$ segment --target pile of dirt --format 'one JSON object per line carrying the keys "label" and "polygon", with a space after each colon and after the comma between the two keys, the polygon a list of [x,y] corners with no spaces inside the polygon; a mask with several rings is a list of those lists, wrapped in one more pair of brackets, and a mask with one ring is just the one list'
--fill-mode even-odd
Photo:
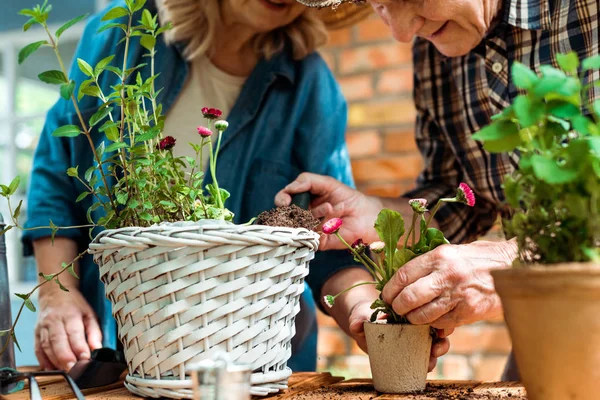
{"label": "pile of dirt", "polygon": [[310,211],[301,208],[295,205],[280,207],[259,214],[254,224],[278,227],[301,228],[312,230],[318,226],[320,222],[314,217]]}

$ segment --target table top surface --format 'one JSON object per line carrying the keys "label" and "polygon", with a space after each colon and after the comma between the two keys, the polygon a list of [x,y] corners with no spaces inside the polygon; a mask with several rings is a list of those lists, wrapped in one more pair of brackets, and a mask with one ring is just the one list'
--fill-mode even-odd
{"label": "table top surface", "polygon": [[[420,394],[400,395],[381,394],[375,391],[371,379],[358,379],[346,380],[340,377],[335,377],[328,373],[294,373],[289,380],[289,389],[274,395],[269,396],[263,399],[332,400],[338,399],[351,400],[399,400],[403,399],[426,400],[434,399],[439,400],[486,400],[499,399],[526,400],[525,390],[520,383],[514,382],[449,381],[429,381],[426,390]],[[114,384],[98,388],[83,390],[84,397],[89,400],[136,400],[141,398],[128,392],[122,380]],[[58,377],[41,377],[37,379],[44,400],[66,400],[74,398],[65,380]],[[5,396],[0,396],[4,400],[29,400],[29,392],[26,388],[20,392]],[[256,397],[252,400],[258,400],[262,397]]]}

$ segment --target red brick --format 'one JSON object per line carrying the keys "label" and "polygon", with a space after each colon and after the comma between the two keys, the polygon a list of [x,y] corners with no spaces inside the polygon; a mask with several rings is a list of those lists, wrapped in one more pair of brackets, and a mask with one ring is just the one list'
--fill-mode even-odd
{"label": "red brick", "polygon": [[416,152],[417,152],[417,148],[414,135],[414,128],[408,130],[392,131],[388,131],[384,136],[384,151],[387,153]]}
{"label": "red brick", "polygon": [[450,337],[450,342],[451,346],[450,351],[455,354],[469,354],[478,352],[502,354],[508,354],[511,349],[511,340],[507,328],[503,325],[498,324],[492,325],[477,324],[475,325],[467,325],[459,327],[455,331]]}
{"label": "red brick", "polygon": [[350,28],[341,29],[333,30],[329,32],[329,39],[327,43],[327,47],[334,47],[346,45],[350,44],[351,38],[351,32]]}
{"label": "red brick", "polygon": [[348,101],[363,100],[373,97],[374,92],[373,87],[373,78],[371,74],[365,74],[341,78],[338,81],[342,89],[344,95]]}
{"label": "red brick", "polygon": [[414,178],[420,173],[421,169],[422,161],[420,157],[415,155],[404,155],[406,156],[388,157],[383,157],[376,159],[353,160],[352,166],[355,182],[366,182],[374,180],[385,180],[410,179]]}
{"label": "red brick", "polygon": [[375,128],[388,125],[401,125],[414,124],[415,114],[414,103],[409,99],[389,101],[382,101],[374,103],[354,103],[349,106],[348,117],[349,128],[376,127]]}
{"label": "red brick", "polygon": [[344,50],[341,54],[339,71],[343,74],[347,74],[368,71],[372,71],[388,67],[398,67],[410,63],[411,59],[411,44],[393,43],[389,43],[356,47],[351,49]]}
{"label": "red brick", "polygon": [[357,30],[358,34],[357,38],[359,42],[366,42],[380,40],[393,40],[392,35],[390,29],[378,16],[375,15],[370,18],[364,21],[357,25]]}
{"label": "red brick", "polygon": [[473,370],[473,378],[477,380],[488,381],[496,381],[500,380],[508,356],[488,355],[477,355],[471,357],[471,366]]}
{"label": "red brick", "polygon": [[351,158],[374,155],[381,153],[381,144],[382,142],[381,137],[377,131],[373,130],[365,130],[367,131],[348,133],[346,136],[346,141]]}
{"label": "red brick", "polygon": [[458,380],[466,380],[471,379],[472,373],[468,358],[465,356],[452,355],[448,354],[438,359],[438,364],[441,370],[441,379]]}
{"label": "red brick", "polygon": [[377,92],[387,94],[395,94],[410,93],[413,88],[413,73],[412,68],[402,68],[393,70],[383,71],[379,77],[377,84]]}
{"label": "red brick", "polygon": [[327,357],[332,356],[343,356],[348,354],[348,337],[344,332],[338,329],[323,329],[319,331],[318,338],[317,351],[318,355]]}
{"label": "red brick", "polygon": [[399,182],[376,184],[367,185],[364,187],[359,188],[360,191],[368,195],[383,197],[398,197],[409,190],[414,188],[414,181],[405,181],[403,182]]}

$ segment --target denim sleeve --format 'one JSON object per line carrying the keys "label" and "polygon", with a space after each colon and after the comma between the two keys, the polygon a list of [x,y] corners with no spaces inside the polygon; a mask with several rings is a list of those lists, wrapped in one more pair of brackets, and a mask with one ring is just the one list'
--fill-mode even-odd
{"label": "denim sleeve", "polygon": [[[345,140],[345,133],[347,125],[347,107],[346,102],[337,83],[326,65],[320,57],[309,56],[308,61],[316,73],[309,77],[311,81],[304,84],[312,88],[307,100],[306,111],[301,119],[306,122],[300,126],[300,141],[296,144],[297,154],[301,161],[302,170],[319,174],[331,176],[349,186],[354,187],[350,159]],[[321,305],[322,291],[323,285],[331,276],[344,269],[358,266],[347,250],[331,250],[329,251],[319,251],[310,265],[310,272],[306,280],[311,288],[316,303],[321,311],[326,312]]]}

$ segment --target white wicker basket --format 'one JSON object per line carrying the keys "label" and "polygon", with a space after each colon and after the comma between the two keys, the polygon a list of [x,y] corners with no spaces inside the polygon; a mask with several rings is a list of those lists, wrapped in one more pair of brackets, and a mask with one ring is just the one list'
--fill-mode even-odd
{"label": "white wicker basket", "polygon": [[318,234],[304,229],[278,228],[257,225],[241,226],[213,221],[202,221],[198,223],[167,223],[147,228],[126,228],[103,231],[93,241],[89,249],[98,265],[118,326],[119,338],[123,344],[129,372],[125,384],[131,393],[151,397],[192,398],[192,380],[186,373],[186,367],[223,351],[227,351],[233,361],[252,365],[252,395],[266,395],[284,389],[291,371],[286,364],[291,354],[291,339],[295,333],[294,320],[299,310],[299,297],[304,289],[304,279],[308,272],[308,265],[318,247]]}

